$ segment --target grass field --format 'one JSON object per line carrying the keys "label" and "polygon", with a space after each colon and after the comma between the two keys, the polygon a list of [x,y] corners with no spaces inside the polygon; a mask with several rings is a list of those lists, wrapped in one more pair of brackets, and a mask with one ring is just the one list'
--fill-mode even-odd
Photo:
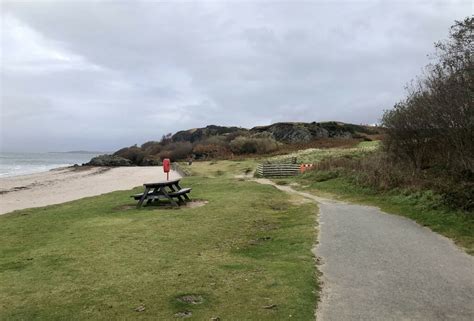
{"label": "grass field", "polygon": [[122,191],[43,208],[17,211],[0,217],[0,320],[173,320],[191,315],[191,320],[208,320],[218,317],[222,320],[313,320],[318,291],[315,261],[311,250],[315,242],[315,220],[316,208],[314,204],[294,203],[290,197],[274,188],[233,178],[234,174],[243,173],[252,162],[242,162],[196,163],[192,167],[195,176],[183,179],[182,186],[193,187],[192,198],[209,201],[205,206],[194,208],[166,209],[149,207],[138,211],[129,196],[133,191]]}

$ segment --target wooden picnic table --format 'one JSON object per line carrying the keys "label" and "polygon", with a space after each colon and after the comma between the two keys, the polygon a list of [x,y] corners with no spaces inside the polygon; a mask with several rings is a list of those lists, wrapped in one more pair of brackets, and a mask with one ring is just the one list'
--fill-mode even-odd
{"label": "wooden picnic table", "polygon": [[[136,194],[131,196],[136,200],[140,200],[139,201],[136,208],[140,208],[145,200],[147,205],[148,204],[154,201],[165,200],[169,200],[171,204],[175,206],[179,206],[178,201],[179,202],[182,203],[191,199],[186,195],[191,191],[191,188],[183,188],[179,185],[180,179],[174,179],[176,180],[163,181],[152,183],[146,183],[142,185],[146,188],[145,189],[144,193]],[[174,198],[178,199],[177,203]]]}

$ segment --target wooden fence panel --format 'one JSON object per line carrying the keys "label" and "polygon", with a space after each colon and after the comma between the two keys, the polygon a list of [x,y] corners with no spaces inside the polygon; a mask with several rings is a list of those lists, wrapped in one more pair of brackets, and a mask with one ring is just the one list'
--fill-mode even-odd
{"label": "wooden fence panel", "polygon": [[256,171],[257,176],[262,177],[281,177],[294,176],[300,174],[300,166],[297,164],[258,164]]}

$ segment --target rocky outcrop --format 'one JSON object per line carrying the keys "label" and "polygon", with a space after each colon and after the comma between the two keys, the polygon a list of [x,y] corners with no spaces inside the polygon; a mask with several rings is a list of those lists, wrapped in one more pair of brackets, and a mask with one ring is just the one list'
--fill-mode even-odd
{"label": "rocky outcrop", "polygon": [[354,138],[361,133],[368,133],[369,129],[365,126],[356,125],[337,122],[330,122],[318,123],[314,122],[310,123],[292,123],[277,123],[267,126],[261,126],[255,127],[250,130],[250,133],[262,133],[266,132],[271,133],[274,138],[278,141],[288,143],[298,143],[312,141],[310,140],[321,138]]}
{"label": "rocky outcrop", "polygon": [[304,126],[302,124],[288,123],[278,123],[268,126],[261,126],[250,129],[251,133],[270,133],[273,138],[278,141],[283,142],[293,143],[300,142],[306,142],[310,141],[313,137],[312,133]]}
{"label": "rocky outcrop", "polygon": [[95,157],[90,160],[89,163],[84,164],[82,165],[93,166],[112,166],[110,167],[117,166],[131,166],[134,164],[130,160],[119,156],[113,155],[101,155],[96,157]]}
{"label": "rocky outcrop", "polygon": [[172,140],[175,142],[181,142],[185,141],[193,143],[213,136],[223,135],[227,135],[233,133],[240,132],[244,132],[248,131],[247,129],[238,127],[228,127],[222,126],[210,125],[203,128],[196,128],[188,130],[180,131],[172,136]]}
{"label": "rocky outcrop", "polygon": [[309,123],[295,122],[283,122],[265,126],[261,126],[255,127],[249,130],[244,128],[236,127],[229,127],[210,125],[206,127],[180,131],[172,136],[173,142],[189,142],[193,143],[214,136],[263,134],[268,133],[276,140],[280,142],[291,143],[300,143],[309,141],[320,138],[360,138],[360,134],[374,134],[377,130],[373,128],[366,126],[352,124],[348,124],[340,122],[313,122]]}

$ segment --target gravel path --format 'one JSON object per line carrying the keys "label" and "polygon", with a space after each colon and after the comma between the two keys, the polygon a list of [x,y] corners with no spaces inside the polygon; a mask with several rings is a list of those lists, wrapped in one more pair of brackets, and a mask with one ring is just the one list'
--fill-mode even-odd
{"label": "gravel path", "polygon": [[362,206],[333,201],[317,197],[307,193],[297,192],[286,186],[275,186],[285,191],[299,194],[318,202],[320,209],[319,244],[315,252],[322,260],[321,270],[323,286],[322,299],[318,306],[317,321],[373,320],[474,320],[474,257],[470,256],[455,246],[452,241],[429,230],[406,218],[387,214],[374,207]]}
{"label": "gravel path", "polygon": [[323,273],[323,298],[318,310],[318,320],[474,320],[474,258],[461,251],[447,238],[440,236],[408,219],[393,215],[386,214],[375,208],[371,207],[343,204],[320,204],[320,243],[316,254],[322,258],[324,263],[320,268]]}

